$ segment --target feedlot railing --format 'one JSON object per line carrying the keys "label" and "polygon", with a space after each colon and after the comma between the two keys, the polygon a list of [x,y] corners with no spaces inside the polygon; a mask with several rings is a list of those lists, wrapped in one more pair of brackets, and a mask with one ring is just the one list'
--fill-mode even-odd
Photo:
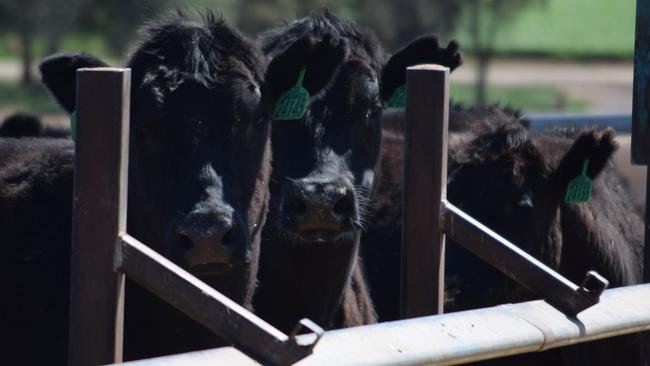
{"label": "feedlot railing", "polygon": [[[594,273],[588,273],[582,286],[577,286],[491,231],[446,201],[448,101],[448,68],[427,65],[408,68],[405,140],[401,313],[403,318],[419,318],[326,332],[307,321],[300,323],[314,331],[307,335],[285,335],[126,234],[126,192],[128,151],[129,69],[80,70],[78,74],[78,127],[75,170],[75,202],[73,239],[70,354],[74,366],[121,361],[125,274],[230,342],[236,349],[229,347],[137,362],[131,365],[145,365],[253,364],[257,361],[267,364],[420,364],[429,363],[452,364],[540,350],[650,329],[650,284],[641,285],[603,291],[608,282]],[[546,300],[441,315],[427,316],[442,313],[445,234]],[[649,139],[647,91],[650,81],[650,0],[638,0],[632,140],[633,162],[647,164]],[[650,280],[650,256],[645,252],[644,281]],[[169,280],[164,284],[155,280],[164,276]]]}
{"label": "feedlot railing", "polygon": [[[301,366],[318,365],[356,366],[361,365],[420,365],[424,364],[451,365],[555,348],[603,338],[650,330],[650,284],[605,290],[599,304],[582,312],[576,318],[566,317],[542,300],[515,304],[507,304],[494,307],[376,324],[372,325],[325,332],[312,354],[296,364]],[[259,364],[233,347],[220,348],[126,363],[130,366],[205,366],[220,365],[239,366]]]}
{"label": "feedlot railing", "polygon": [[[208,328],[254,359],[266,364],[291,364],[310,355],[323,330],[306,319],[297,325],[314,331],[309,337],[284,334],[125,233],[126,221],[130,69],[83,69],[78,71],[78,125],[75,170],[75,205],[72,274],[70,353],[71,365],[86,365],[121,361],[125,275]],[[448,110],[448,69],[434,64],[408,68],[405,144],[405,178],[402,293],[401,304],[403,318],[442,313],[445,234],[567,314],[572,316],[597,303],[608,281],[593,273],[587,273],[583,287],[577,286],[445,201]]]}

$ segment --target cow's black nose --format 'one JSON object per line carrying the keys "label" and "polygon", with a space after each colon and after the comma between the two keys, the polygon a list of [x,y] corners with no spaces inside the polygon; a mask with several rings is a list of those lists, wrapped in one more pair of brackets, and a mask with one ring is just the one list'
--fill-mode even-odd
{"label": "cow's black nose", "polygon": [[178,228],[178,234],[185,238],[181,256],[183,264],[190,272],[196,275],[213,275],[222,273],[228,270],[240,260],[236,249],[243,245],[240,224],[230,215],[207,215],[190,215]]}
{"label": "cow's black nose", "polygon": [[294,181],[286,192],[285,215],[295,224],[298,231],[321,230],[327,230],[338,231],[343,229],[342,224],[349,221],[356,213],[354,194],[353,189],[344,183],[329,182]]}

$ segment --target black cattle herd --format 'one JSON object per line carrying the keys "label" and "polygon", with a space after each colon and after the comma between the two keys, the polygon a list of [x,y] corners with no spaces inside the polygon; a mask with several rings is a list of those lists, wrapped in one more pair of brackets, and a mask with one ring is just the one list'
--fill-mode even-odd
{"label": "black cattle herd", "polygon": [[[390,56],[385,53],[373,33],[323,10],[264,33],[253,42],[212,14],[196,17],[174,13],[149,24],[126,66],[132,68],[128,224],[129,233],[286,333],[304,316],[329,330],[397,319],[399,299],[403,127],[399,124],[382,126],[382,113],[388,100],[405,81],[405,68],[422,63],[442,64],[453,70],[462,64],[457,42],[443,47],[434,35],[420,37]],[[530,132],[516,111],[496,107],[474,108],[452,105],[450,115],[448,200],[570,279],[577,282],[592,268],[608,278],[613,287],[640,283],[643,246],[642,219],[631,207],[626,186],[609,160],[617,147],[612,130]],[[3,364],[66,364],[74,145],[67,132],[44,128],[37,118],[24,114],[11,117],[0,128],[0,226],[4,285],[0,311],[3,334]],[[225,345],[219,338],[133,283],[127,283],[125,359],[138,359]],[[446,257],[446,310],[464,310],[533,299],[533,295],[450,241]],[[627,336],[545,352],[498,360],[495,364],[592,365],[637,365],[641,348],[638,336]],[[74,113],[77,68],[106,66],[104,62],[86,53],[65,53],[48,57],[39,65],[43,82],[66,112]],[[568,184],[584,169],[594,184],[589,201],[577,205],[564,202]]]}

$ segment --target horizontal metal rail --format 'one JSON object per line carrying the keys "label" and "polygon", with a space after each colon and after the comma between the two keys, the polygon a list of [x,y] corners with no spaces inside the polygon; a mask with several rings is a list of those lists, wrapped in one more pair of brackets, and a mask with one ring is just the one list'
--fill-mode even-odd
{"label": "horizontal metal rail", "polygon": [[[522,119],[530,124],[530,128],[534,130],[542,130],[552,128],[565,128],[569,127],[582,128],[590,128],[595,125],[599,130],[609,127],[613,128],[620,133],[629,133],[632,129],[632,115],[628,113],[601,113],[587,114],[557,113],[525,115]],[[405,124],[405,115],[403,109],[389,109],[384,112],[382,122],[382,128],[396,132],[403,132]]]}
{"label": "horizontal metal rail", "polygon": [[586,274],[582,288],[576,285],[518,247],[499,235],[447,201],[442,201],[440,207],[443,230],[449,239],[453,240],[492,266],[535,293],[567,315],[572,316],[597,303],[602,292],[608,286],[608,281],[592,271]]}
{"label": "horizontal metal rail", "polygon": [[[420,365],[424,364],[451,365],[549,349],[604,338],[650,330],[650,283],[607,290],[603,293],[600,303],[584,311],[575,318],[568,318],[543,301],[534,301],[391,322],[326,332],[312,354],[296,365]],[[160,365],[171,366],[192,365],[197,366],[221,364],[234,365],[257,365],[254,361],[232,347],[216,349],[126,363],[131,366],[151,366]]]}
{"label": "horizontal metal rail", "polygon": [[309,321],[304,320],[298,325],[313,330],[315,337],[298,342],[294,336],[298,329],[290,336],[286,335],[214,289],[129,235],[123,233],[118,240],[115,255],[115,270],[126,274],[128,278],[139,284],[180,310],[215,333],[220,335],[235,346],[262,362],[282,365],[291,364],[309,355],[323,331]]}
{"label": "horizontal metal rail", "polygon": [[617,132],[631,132],[632,124],[632,115],[621,113],[619,114],[543,114],[524,116],[522,120],[529,121],[531,129],[540,130],[549,128],[564,127],[589,128],[596,126],[600,129],[610,127],[614,128]]}

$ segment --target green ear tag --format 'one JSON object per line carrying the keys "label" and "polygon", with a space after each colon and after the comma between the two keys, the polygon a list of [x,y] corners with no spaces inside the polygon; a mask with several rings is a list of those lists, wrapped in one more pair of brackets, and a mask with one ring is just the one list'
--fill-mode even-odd
{"label": "green ear tag", "polygon": [[404,108],[406,104],[406,96],[405,85],[399,86],[401,87],[396,88],[394,92],[387,102],[387,107],[390,108]]}
{"label": "green ear tag", "polygon": [[74,142],[75,140],[76,142],[76,129],[77,119],[77,115],[76,111],[73,111],[70,115],[70,126],[71,136]]}
{"label": "green ear tag", "polygon": [[588,201],[592,190],[592,181],[586,174],[589,162],[588,159],[584,161],[581,175],[571,180],[568,185],[565,196],[565,203],[575,204]]}
{"label": "green ear tag", "polygon": [[305,115],[310,99],[309,93],[302,85],[306,69],[301,69],[298,79],[295,85],[283,94],[281,95],[273,113],[272,118],[275,120],[296,120],[300,119]]}

